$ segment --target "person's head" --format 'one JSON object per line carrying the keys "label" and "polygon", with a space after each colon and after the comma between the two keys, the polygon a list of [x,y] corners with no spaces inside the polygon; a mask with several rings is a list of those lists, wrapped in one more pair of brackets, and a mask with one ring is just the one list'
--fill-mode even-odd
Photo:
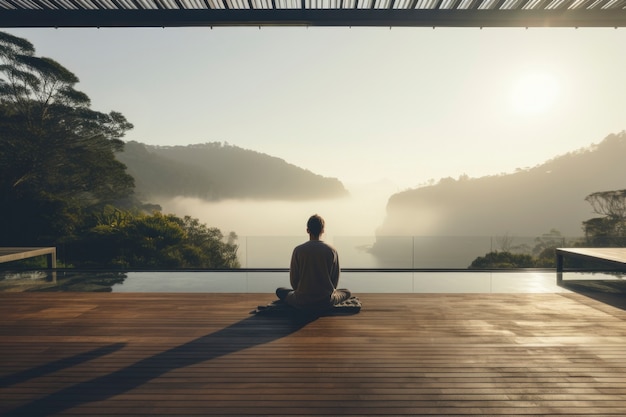
{"label": "person's head", "polygon": [[307,231],[312,237],[317,238],[324,232],[324,228],[325,222],[323,218],[316,214],[310,217],[307,222]]}

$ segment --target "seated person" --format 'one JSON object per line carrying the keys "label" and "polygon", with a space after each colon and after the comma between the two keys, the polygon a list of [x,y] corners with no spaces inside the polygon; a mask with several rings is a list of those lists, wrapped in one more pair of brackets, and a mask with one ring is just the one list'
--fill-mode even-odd
{"label": "seated person", "polygon": [[310,240],[298,246],[293,250],[290,266],[290,281],[292,288],[277,288],[276,293],[279,299],[296,308],[309,311],[326,310],[350,298],[351,294],[349,290],[337,288],[340,272],[338,253],[334,248],[320,239],[324,231],[325,222],[321,216],[313,215],[307,221],[307,231]]}

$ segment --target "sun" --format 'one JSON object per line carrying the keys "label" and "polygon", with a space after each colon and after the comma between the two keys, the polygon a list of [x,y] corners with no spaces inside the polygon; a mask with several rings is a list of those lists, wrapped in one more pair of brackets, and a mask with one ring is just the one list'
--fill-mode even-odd
{"label": "sun", "polygon": [[559,93],[559,83],[557,77],[547,73],[530,73],[520,77],[513,86],[511,98],[513,109],[516,113],[523,114],[540,114],[545,113],[555,106]]}

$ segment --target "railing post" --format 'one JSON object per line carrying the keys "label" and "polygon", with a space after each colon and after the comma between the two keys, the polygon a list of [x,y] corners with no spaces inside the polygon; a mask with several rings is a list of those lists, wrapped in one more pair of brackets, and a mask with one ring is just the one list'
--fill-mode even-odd
{"label": "railing post", "polygon": [[557,285],[561,285],[562,284],[563,276],[563,270],[564,264],[563,255],[557,248],[556,253],[556,263]]}
{"label": "railing post", "polygon": [[52,282],[56,284],[57,280],[57,274],[56,267],[57,269],[56,258],[56,247],[54,247],[51,252],[47,256],[47,266],[51,271],[52,278]]}

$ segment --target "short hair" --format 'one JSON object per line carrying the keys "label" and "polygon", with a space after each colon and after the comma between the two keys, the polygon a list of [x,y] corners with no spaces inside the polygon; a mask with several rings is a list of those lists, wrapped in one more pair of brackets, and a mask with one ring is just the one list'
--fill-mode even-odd
{"label": "short hair", "polygon": [[325,221],[320,215],[314,214],[308,219],[307,224],[307,228],[310,234],[315,235],[313,236],[319,237],[324,231]]}

